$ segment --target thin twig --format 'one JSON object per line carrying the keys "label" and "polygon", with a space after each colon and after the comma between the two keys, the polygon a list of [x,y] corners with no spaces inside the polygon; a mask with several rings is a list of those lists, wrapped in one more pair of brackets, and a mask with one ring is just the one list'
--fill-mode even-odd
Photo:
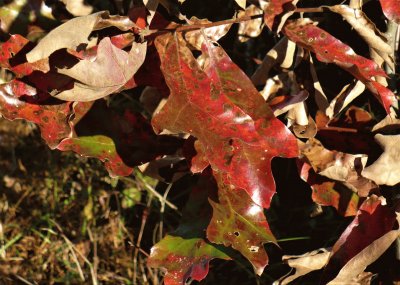
{"label": "thin twig", "polygon": [[[165,202],[163,202],[161,203],[160,214],[160,218],[159,235],[159,236],[160,241],[163,237],[163,224],[164,216],[165,206]],[[163,196],[163,201],[166,201],[166,199],[173,184],[171,184],[173,183],[169,184]]]}
{"label": "thin twig", "polygon": [[[149,192],[155,196],[160,202],[161,203],[165,202],[165,204],[169,206],[172,209],[178,211],[178,207],[169,201],[163,198],[163,196],[159,193],[150,185],[145,181],[142,179],[141,181]],[[120,179],[131,184],[134,183],[134,180],[130,178],[126,177],[120,177]]]}

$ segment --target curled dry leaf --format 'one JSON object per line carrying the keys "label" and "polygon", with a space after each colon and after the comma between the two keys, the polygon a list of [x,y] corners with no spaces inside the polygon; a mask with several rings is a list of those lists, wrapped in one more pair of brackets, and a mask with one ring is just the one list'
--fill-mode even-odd
{"label": "curled dry leaf", "polygon": [[200,160],[192,159],[192,169],[200,171],[210,163],[214,171],[224,173],[229,184],[245,190],[252,198],[255,203],[264,207],[268,208],[272,197],[275,192],[275,185],[271,171],[271,161],[274,156],[293,157],[298,156],[297,140],[285,126],[277,119],[273,115],[272,111],[248,78],[230,59],[221,47],[214,46],[210,41],[203,45],[203,53],[209,57],[209,63],[205,70],[201,69],[180,34],[159,36],[155,42],[161,58],[161,67],[170,90],[171,94],[163,108],[153,118],[152,125],[158,133],[165,129],[177,133],[187,132],[197,138],[197,151],[204,158]]}
{"label": "curled dry leaf", "polygon": [[375,139],[383,149],[382,155],[373,163],[362,171],[362,175],[367,178],[370,179],[379,185],[387,185],[391,186],[395,185],[400,182],[400,135],[388,135],[376,134]]}
{"label": "curled dry leaf", "polygon": [[[207,28],[202,29],[204,30],[198,30],[190,31],[185,34],[185,38],[188,43],[194,48],[198,50],[201,50],[203,43],[206,41],[205,36],[210,40],[217,42],[221,38],[226,35],[231,28],[232,24],[224,24],[226,25],[221,25],[213,27]],[[206,19],[199,19],[193,16],[189,21],[190,24],[201,24],[212,23]]]}
{"label": "curled dry leaf", "polygon": [[399,24],[400,24],[400,5],[399,1],[395,0],[380,0],[383,12],[388,19],[394,21]]}
{"label": "curled dry leaf", "polygon": [[361,9],[353,9],[346,5],[336,5],[334,6],[330,6],[329,9],[334,12],[339,13],[354,29],[377,54],[387,63],[392,70],[394,70],[394,59],[390,57],[393,52],[392,48],[387,42],[387,40],[383,34],[379,31],[375,25],[365,14]]}
{"label": "curled dry leaf", "polygon": [[295,273],[293,275],[281,277],[279,281],[273,284],[280,285],[284,285],[289,284],[293,281],[299,277],[303,276],[313,271],[322,269],[328,261],[331,252],[326,249],[322,248],[322,249],[315,250],[301,255],[284,255],[282,258],[283,262],[287,263],[291,268],[295,269]]}
{"label": "curled dry leaf", "polygon": [[322,284],[352,284],[353,280],[357,280],[364,271],[367,266],[371,264],[384,253],[399,235],[398,222],[398,218],[394,210],[385,204],[384,198],[373,195],[363,202],[355,218],[343,233],[335,244],[332,249],[332,254],[324,271],[322,279]]}
{"label": "curled dry leaf", "polygon": [[[259,18],[248,21],[244,21],[239,24],[238,34],[238,38],[240,42],[245,42],[251,38],[257,37],[261,34],[263,26],[263,20],[262,18]],[[240,18],[246,16],[250,16],[259,15],[263,13],[261,9],[254,5],[249,5],[251,6],[247,7],[245,11],[240,11],[238,14],[238,18]]]}
{"label": "curled dry leaf", "polygon": [[313,52],[317,55],[317,59],[323,62],[330,63],[334,63],[350,73],[356,78],[363,82],[378,99],[384,107],[387,113],[390,113],[390,107],[393,103],[395,99],[395,95],[391,91],[374,80],[374,76],[386,76],[386,73],[373,61],[358,55],[348,46],[325,31],[314,25],[314,22],[308,19],[300,19],[291,21],[283,27],[283,31],[288,38],[303,47]]}
{"label": "curled dry leaf", "polygon": [[145,59],[147,44],[133,42],[130,52],[128,53],[118,48],[112,44],[110,38],[106,37],[101,40],[98,47],[95,61],[84,59],[69,69],[58,69],[59,73],[66,75],[76,80],[72,89],[66,90],[54,95],[56,98],[69,101],[92,101],[106,96],[115,92],[124,86],[133,76],[138,70],[143,63]]}
{"label": "curled dry leaf", "polygon": [[272,242],[276,244],[277,242],[270,229],[263,211],[263,208],[253,202],[246,192],[241,189],[232,189],[225,180],[222,174],[216,173],[213,175],[217,178],[219,189],[218,188],[219,203],[209,200],[213,208],[213,215],[207,230],[207,238],[214,243],[232,247],[237,250],[251,262],[256,273],[260,276],[268,264],[268,257],[263,245],[265,243]]}
{"label": "curled dry leaf", "polygon": [[76,50],[78,46],[84,45],[93,45],[93,41],[97,41],[89,38],[90,35],[93,31],[109,27],[114,26],[124,31],[131,29],[134,25],[134,23],[130,21],[128,17],[116,16],[110,16],[108,12],[102,11],[90,15],[74,18],[52,30],[26,55],[27,59],[30,63],[49,57],[53,52],[64,48]]}
{"label": "curled dry leaf", "polygon": [[260,5],[264,11],[264,20],[266,24],[270,30],[279,33],[288,18],[293,14],[297,4],[298,0],[270,0],[268,1],[260,0]]}

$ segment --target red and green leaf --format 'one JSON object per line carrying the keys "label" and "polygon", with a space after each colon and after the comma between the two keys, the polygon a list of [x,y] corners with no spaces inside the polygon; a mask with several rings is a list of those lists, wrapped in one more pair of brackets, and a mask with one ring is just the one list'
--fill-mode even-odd
{"label": "red and green leaf", "polygon": [[[172,154],[181,144],[179,139],[165,136],[156,136],[145,118],[141,115],[132,111],[127,108],[120,114],[111,108],[100,102],[96,102],[89,112],[84,108],[90,107],[90,103],[88,106],[82,105],[87,103],[80,102],[75,108],[81,113],[86,113],[74,127],[76,134],[72,137],[64,139],[57,147],[61,151],[73,151],[83,156],[97,158],[104,162],[107,169],[112,176],[126,176],[132,173],[133,167],[145,163],[154,159],[160,155]],[[101,120],[106,117],[108,120]]]}
{"label": "red and green leaf", "polygon": [[276,240],[271,231],[265,216],[263,212],[263,208],[253,202],[246,192],[241,189],[232,189],[232,185],[226,184],[221,174],[214,174],[218,182],[219,189],[218,190],[219,202],[210,201],[213,208],[213,214],[212,219],[207,229],[207,238],[214,243],[232,247],[237,250],[251,262],[257,275],[262,275],[264,269],[268,264],[268,256],[263,245],[270,242],[276,243]]}
{"label": "red and green leaf", "polygon": [[[249,79],[230,59],[222,49],[208,42],[203,47],[203,53],[209,57],[209,63],[205,70],[201,69],[194,57],[179,34],[159,36],[156,41],[156,46],[160,54],[162,70],[171,92],[169,99],[160,112],[155,115],[152,122],[155,129],[159,132],[164,129],[177,133],[188,132],[199,140],[196,144],[198,152],[206,159],[215,172],[219,172],[223,174],[228,183],[247,192],[255,203],[268,209],[272,197],[275,192],[275,185],[271,171],[271,161],[274,156],[289,157],[296,157],[298,153],[296,138],[292,134],[279,120],[274,117],[272,112]],[[203,158],[200,167],[194,164],[196,158],[192,163],[192,168],[201,171],[206,165]]]}
{"label": "red and green leaf", "polygon": [[205,230],[210,219],[211,215],[211,208],[208,199],[215,196],[216,186],[215,181],[207,170],[199,179],[196,186],[192,190],[191,195],[183,212],[183,218],[177,230],[169,234],[152,247],[148,263],[152,267],[162,267],[167,269],[167,273],[164,278],[165,285],[184,285],[188,279],[200,281],[205,278],[208,273],[210,260],[216,258],[229,260],[230,258],[221,247],[210,243],[205,239]]}

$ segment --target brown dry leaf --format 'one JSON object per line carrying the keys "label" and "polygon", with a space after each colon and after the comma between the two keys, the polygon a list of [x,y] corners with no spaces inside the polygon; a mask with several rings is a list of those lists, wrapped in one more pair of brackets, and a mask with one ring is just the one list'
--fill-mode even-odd
{"label": "brown dry leaf", "polygon": [[134,26],[134,23],[130,21],[128,17],[114,16],[110,16],[108,12],[102,11],[90,15],[74,18],[68,21],[49,32],[26,56],[27,57],[27,61],[31,63],[39,60],[47,58],[54,52],[60,49],[66,48],[75,50],[79,45],[94,45],[97,40],[89,39],[89,37],[92,31],[114,26],[124,31],[128,30]]}
{"label": "brown dry leaf", "polygon": [[387,185],[392,186],[400,182],[400,135],[386,135],[378,134],[373,138],[380,144],[383,149],[383,152],[379,158],[372,164],[364,169],[361,174],[365,177],[372,180],[379,185]]}
{"label": "brown dry leaf", "polygon": [[54,95],[56,98],[69,101],[92,101],[103,97],[115,92],[123,86],[136,72],[140,67],[144,61],[147,47],[146,43],[133,43],[129,53],[115,47],[111,42],[110,38],[106,37],[100,41],[98,48],[96,60],[92,61],[84,59],[79,62],[70,69],[59,69],[58,72],[71,77],[78,81],[74,83],[73,88]]}
{"label": "brown dry leaf", "polygon": [[[238,38],[240,42],[245,42],[252,38],[258,37],[261,33],[263,28],[263,20],[262,18],[258,18],[253,20],[241,22],[239,25],[238,34]],[[240,18],[246,16],[253,16],[262,14],[263,12],[261,9],[254,5],[250,5],[245,11],[240,11],[238,14],[238,18]]]}
{"label": "brown dry leaf", "polygon": [[[221,38],[227,34],[232,25],[233,24],[224,24],[226,25],[221,25],[200,30],[190,31],[185,34],[185,38],[188,43],[194,48],[198,50],[201,50],[202,45],[205,41],[203,33],[212,41],[217,42]],[[206,24],[211,22],[206,19],[200,19],[193,17],[188,21],[190,25],[191,24]]]}
{"label": "brown dry leaf", "polygon": [[266,54],[261,64],[252,76],[251,79],[254,85],[262,85],[266,82],[269,77],[269,72],[274,66],[279,64],[281,68],[286,69],[290,68],[293,64],[293,60],[296,49],[296,44],[284,37]]}
{"label": "brown dry leaf", "polygon": [[337,115],[338,114],[355,99],[364,92],[365,88],[365,86],[362,82],[358,80],[355,84],[349,84],[344,87],[343,88],[339,94],[332,100],[329,106],[325,111],[325,114],[331,119]]}
{"label": "brown dry leaf", "polygon": [[359,175],[365,167],[367,160],[367,156],[363,154],[359,154],[355,155],[326,149],[317,139],[309,139],[302,149],[302,154],[304,157],[312,167],[316,173],[324,176],[333,180],[342,182],[347,187],[361,196],[366,196],[373,189],[378,187],[367,177]]}
{"label": "brown dry leaf", "polygon": [[284,285],[288,284],[296,279],[313,271],[322,269],[326,264],[329,258],[331,252],[326,249],[323,248],[306,253],[302,255],[284,255],[282,258],[283,262],[285,262],[296,271],[295,274],[289,276],[285,276],[281,278],[276,282],[274,284]]}
{"label": "brown dry leaf", "polygon": [[73,15],[76,16],[85,16],[91,14],[93,10],[93,6],[89,5],[86,4],[84,0],[62,0],[62,1],[66,6],[67,11]]}
{"label": "brown dry leaf", "polygon": [[373,22],[359,9],[353,9],[346,5],[336,5],[328,8],[332,11],[341,14],[343,17],[366,42],[371,48],[375,50],[380,57],[382,57],[392,70],[394,70],[394,59],[390,57],[393,51],[391,46],[387,42],[387,40],[383,34],[378,30]]}

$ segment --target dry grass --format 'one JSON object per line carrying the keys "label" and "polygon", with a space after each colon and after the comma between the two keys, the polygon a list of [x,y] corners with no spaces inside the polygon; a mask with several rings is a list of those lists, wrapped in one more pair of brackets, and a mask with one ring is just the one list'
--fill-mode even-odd
{"label": "dry grass", "polygon": [[98,160],[79,158],[74,155],[49,150],[41,141],[37,131],[29,124],[20,121],[10,122],[0,119],[0,128],[0,284],[160,284],[162,278],[159,271],[147,267],[146,260],[150,246],[159,239],[160,209],[161,204],[149,189],[154,190],[156,181],[139,176],[122,180],[111,179]]}

